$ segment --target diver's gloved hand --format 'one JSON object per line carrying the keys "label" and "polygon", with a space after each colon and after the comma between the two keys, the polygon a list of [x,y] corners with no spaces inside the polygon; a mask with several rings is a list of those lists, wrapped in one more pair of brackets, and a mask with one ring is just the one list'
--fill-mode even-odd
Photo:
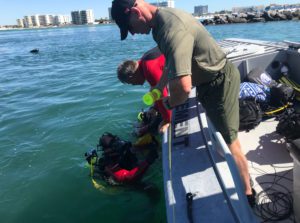
{"label": "diver's gloved hand", "polygon": [[92,160],[95,156],[97,158],[98,157],[97,153],[95,149],[90,149],[89,151],[85,153],[86,160],[90,165]]}
{"label": "diver's gloved hand", "polygon": [[152,149],[148,154],[146,158],[147,163],[150,165],[155,161],[155,159],[159,158],[158,157],[158,154],[156,149]]}

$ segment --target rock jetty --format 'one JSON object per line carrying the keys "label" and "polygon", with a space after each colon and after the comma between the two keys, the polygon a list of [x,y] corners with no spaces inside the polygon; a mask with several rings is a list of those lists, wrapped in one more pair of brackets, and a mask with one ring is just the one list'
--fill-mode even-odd
{"label": "rock jetty", "polygon": [[263,22],[274,21],[295,20],[300,20],[300,10],[292,12],[290,11],[265,11],[262,13],[248,13],[230,14],[216,15],[211,19],[206,19],[202,21],[201,21],[203,25],[214,25],[223,24],[244,23],[250,23]]}

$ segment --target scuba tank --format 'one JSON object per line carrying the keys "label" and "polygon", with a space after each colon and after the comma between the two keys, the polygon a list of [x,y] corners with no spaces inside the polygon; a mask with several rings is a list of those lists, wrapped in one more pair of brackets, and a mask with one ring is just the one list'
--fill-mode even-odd
{"label": "scuba tank", "polygon": [[151,134],[149,133],[146,134],[141,137],[139,137],[137,141],[132,145],[137,146],[139,147],[140,146],[150,145],[149,144],[153,143],[153,138]]}

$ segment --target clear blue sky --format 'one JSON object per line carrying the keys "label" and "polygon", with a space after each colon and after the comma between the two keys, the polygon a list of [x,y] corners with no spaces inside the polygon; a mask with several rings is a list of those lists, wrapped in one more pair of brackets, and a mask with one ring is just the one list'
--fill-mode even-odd
{"label": "clear blue sky", "polygon": [[[111,4],[111,0],[53,0],[49,1],[35,0],[0,0],[0,25],[11,25],[16,24],[16,19],[21,18],[25,15],[42,14],[65,14],[70,15],[70,11],[76,10],[93,9],[96,18],[104,17],[108,17],[108,8]],[[230,9],[233,7],[245,6],[260,5],[268,5],[272,3],[283,4],[289,4],[300,3],[300,0],[211,0],[207,1],[195,0],[175,0],[175,7],[192,13],[195,5],[208,5],[209,12],[219,11],[223,9]],[[149,0],[145,0],[148,2],[154,2]]]}

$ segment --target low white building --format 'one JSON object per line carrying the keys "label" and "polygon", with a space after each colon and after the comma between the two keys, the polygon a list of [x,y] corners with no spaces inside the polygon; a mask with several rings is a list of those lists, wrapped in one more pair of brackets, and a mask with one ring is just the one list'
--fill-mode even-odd
{"label": "low white building", "polygon": [[17,23],[19,27],[24,28],[41,27],[46,26],[59,25],[63,25],[70,24],[70,16],[66,15],[53,15],[49,14],[43,15],[39,15],[35,14],[37,15],[25,16],[24,15],[24,19],[17,19]]}
{"label": "low white building", "polygon": [[297,4],[282,4],[284,5],[276,4],[271,4],[264,9],[267,11],[294,11],[300,9],[300,5],[299,3]]}
{"label": "low white building", "polygon": [[258,5],[260,6],[255,6],[239,7],[233,7],[232,9],[232,13],[240,13],[255,12],[263,12],[265,8],[264,5]]}

